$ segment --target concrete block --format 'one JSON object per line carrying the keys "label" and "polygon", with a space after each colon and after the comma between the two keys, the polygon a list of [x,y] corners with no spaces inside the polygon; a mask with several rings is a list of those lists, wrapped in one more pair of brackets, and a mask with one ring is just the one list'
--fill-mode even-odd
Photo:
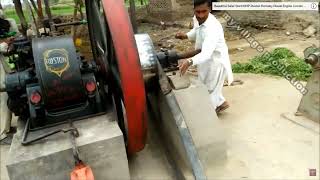
{"label": "concrete block", "polygon": [[148,98],[151,104],[153,110],[155,114],[159,114],[155,120],[155,123],[158,128],[159,129],[167,151],[168,151],[168,157],[174,162],[173,166],[176,167],[177,174],[179,174],[182,178],[179,179],[184,179],[192,176],[192,171],[191,166],[186,155],[186,151],[184,148],[183,143],[180,137],[179,131],[174,118],[164,96],[161,94],[157,95],[149,94]]}
{"label": "concrete block", "polygon": [[308,91],[302,98],[300,104],[298,108],[298,111],[308,118],[318,123],[320,123],[320,109],[319,105],[320,93],[320,70],[314,70],[314,71],[309,79],[305,89],[309,90]]}
{"label": "concrete block", "polygon": [[[165,96],[171,95],[175,97],[181,110],[187,127],[191,135],[205,173],[209,179],[215,177],[208,177],[209,174],[213,174],[212,171],[216,171],[214,167],[224,164],[227,157],[226,150],[226,142],[223,128],[211,104],[208,92],[205,86],[196,80],[196,83],[193,83],[189,88],[172,91],[174,92],[167,95],[160,94],[148,97],[153,101],[159,103],[160,118],[158,123],[163,135],[172,157],[177,164],[177,166],[180,170],[184,179],[193,179],[192,170],[180,137],[178,129],[173,118],[172,112],[169,108]],[[155,107],[155,103],[150,103],[154,105]]]}
{"label": "concrete block", "polygon": [[[74,160],[72,154],[72,150],[70,134],[57,134],[37,142],[28,146],[21,146],[22,128],[19,124],[18,131],[15,135],[10,149],[7,167],[8,173],[11,180],[66,180],[70,179],[70,173],[74,167]],[[130,179],[127,157],[122,133],[118,126],[116,121],[113,121],[114,117],[111,112],[108,114],[74,122],[74,126],[79,130],[80,136],[76,139],[76,143],[79,148],[81,159],[92,168],[96,180],[113,179]]]}
{"label": "concrete block", "polygon": [[180,76],[180,73],[178,73],[174,75],[168,75],[169,81],[172,87],[176,90],[188,88],[190,85],[190,81],[188,77],[186,76]]}
{"label": "concrete block", "polygon": [[163,137],[159,134],[157,126],[155,126],[155,120],[153,115],[152,117],[152,112],[148,112],[148,133],[147,142],[145,148],[140,152],[130,156],[128,160],[129,160],[129,164],[130,174],[132,180],[155,180],[159,179],[169,180],[173,180],[177,179],[174,170],[174,168],[171,163],[167,157],[167,153],[163,145],[162,141]]}

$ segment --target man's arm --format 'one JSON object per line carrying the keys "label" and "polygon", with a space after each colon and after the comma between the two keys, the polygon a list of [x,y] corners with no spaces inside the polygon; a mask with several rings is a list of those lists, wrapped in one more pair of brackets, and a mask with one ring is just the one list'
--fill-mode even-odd
{"label": "man's arm", "polygon": [[192,29],[187,33],[186,34],[187,38],[192,41],[195,41],[196,37],[196,32],[195,27]]}
{"label": "man's arm", "polygon": [[195,28],[191,29],[188,33],[178,32],[175,36],[175,38],[180,39],[188,39],[194,41],[196,37],[196,35]]}
{"label": "man's arm", "polygon": [[180,39],[187,39],[188,38],[186,34],[187,33],[179,32],[175,35],[175,38]]}
{"label": "man's arm", "polygon": [[201,64],[211,59],[212,54],[216,47],[218,42],[218,39],[219,35],[217,34],[211,33],[207,33],[207,34],[202,45],[202,48],[200,53],[191,58],[193,62],[193,65]]}
{"label": "man's arm", "polygon": [[179,59],[185,59],[193,57],[201,52],[201,49],[197,49],[197,50],[190,51],[179,54],[178,55]]}
{"label": "man's arm", "polygon": [[214,33],[207,33],[203,43],[202,46],[200,53],[197,54],[190,59],[192,60],[186,59],[179,65],[179,70],[180,68],[181,75],[184,75],[188,68],[192,65],[196,65],[201,64],[210,60],[213,52],[215,49],[216,48],[219,36],[218,34]]}
{"label": "man's arm", "polygon": [[179,63],[178,67],[179,67],[181,75],[184,75],[188,68],[192,65],[193,65],[192,61],[191,64],[188,58],[194,57],[196,55],[200,53],[201,53],[201,49],[197,49],[197,50],[190,51],[185,53],[179,54],[178,53],[179,59],[185,59],[180,62],[182,63]]}

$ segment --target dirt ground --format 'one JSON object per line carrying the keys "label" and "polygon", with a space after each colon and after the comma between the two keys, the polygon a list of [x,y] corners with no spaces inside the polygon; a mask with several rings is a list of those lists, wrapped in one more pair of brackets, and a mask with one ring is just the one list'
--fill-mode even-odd
{"label": "dirt ground", "polygon": [[[301,126],[299,126],[281,117],[282,113],[294,113],[299,104],[301,98],[301,94],[283,78],[262,75],[242,74],[236,74],[236,78],[239,78],[244,81],[244,85],[231,87],[225,87],[224,91],[228,101],[230,101],[231,107],[220,117],[226,130],[228,149],[228,162],[222,167],[216,167],[221,169],[221,173],[211,175],[220,179],[319,179],[319,124],[310,122],[317,132],[311,131]],[[298,56],[303,57],[303,51],[305,48],[315,44],[319,47],[319,37],[313,36],[307,38],[301,33],[292,32],[288,35],[288,29],[278,30],[248,28],[254,33],[257,40],[268,50],[278,47],[285,47],[295,52]],[[184,25],[184,28],[168,27],[165,29],[158,25],[143,23],[139,24],[139,33],[148,33],[151,37],[157,50],[161,48],[174,49],[182,52],[193,48],[193,43],[186,40],[178,40],[173,37],[179,31],[187,32],[192,18],[185,18],[177,23]],[[229,29],[224,27],[226,40],[229,48],[229,52],[232,63],[242,62],[246,62],[251,58],[259,54],[256,50],[252,49],[246,40],[240,39],[238,33]],[[0,179],[8,179],[5,164],[8,157],[9,146],[5,145],[0,145],[0,154]],[[317,177],[309,177],[309,169],[317,169]],[[219,18],[223,25],[223,19]]]}
{"label": "dirt ground", "polygon": [[[232,106],[226,112],[219,117],[223,123],[227,135],[228,151],[228,161],[224,166],[218,167],[220,173],[210,175],[218,179],[319,179],[319,176],[313,177],[309,176],[309,169],[319,169],[319,124],[306,119],[302,122],[310,125],[316,132],[293,123],[280,116],[286,113],[293,114],[297,109],[302,95],[297,91],[283,78],[263,75],[243,74],[235,74],[235,77],[244,81],[244,85],[224,88],[225,96]],[[268,51],[278,47],[284,47],[289,49],[295,53],[298,57],[303,57],[303,50],[308,47],[314,45],[320,47],[319,33],[307,38],[301,31],[300,27],[288,24],[282,29],[277,30],[271,29],[258,29],[251,27],[247,27],[249,31],[253,33],[256,40]],[[194,44],[186,40],[178,40],[174,38],[175,34],[180,31],[187,32],[191,29],[188,27],[192,21],[191,18],[186,18],[176,22],[186,27],[171,27],[163,28],[163,26],[145,23],[140,24],[139,29],[139,33],[148,33],[152,39],[157,50],[162,48],[169,49],[173,49],[182,52],[194,48]],[[239,33],[226,27],[226,23],[221,17],[217,17],[224,27],[225,38],[229,49],[229,53],[232,64],[239,62],[247,62],[260,53],[251,48],[249,43],[245,39],[241,39]]]}
{"label": "dirt ground", "polygon": [[[275,48],[280,47],[284,47],[289,49],[296,53],[296,56],[303,57],[303,50],[308,47],[313,45],[320,46],[319,41],[319,32],[310,37],[306,37],[301,31],[300,27],[297,27],[296,23],[291,23],[293,24],[288,24],[281,29],[277,30],[265,28],[259,29],[253,27],[247,26],[244,28],[247,29],[252,33],[255,38],[265,49],[269,51]],[[192,25],[191,17],[186,17],[173,22],[177,24],[184,26],[185,27],[178,27],[168,26],[164,29],[163,26],[157,25],[150,23],[140,23],[138,28],[139,33],[148,33],[152,39],[157,50],[161,49],[161,48],[178,50],[176,51],[181,52],[194,49],[194,44],[188,40],[179,40],[174,38],[175,34],[180,31],[183,32],[187,32],[191,29]],[[229,53],[232,64],[239,62],[247,62],[251,58],[259,54],[259,52],[251,48],[249,43],[244,39],[240,38],[240,34],[235,30],[231,28],[226,27],[226,22],[221,16],[221,14],[216,14],[217,19],[220,21],[224,28],[224,32],[226,41],[229,49]],[[298,21],[301,19],[295,19]]]}
{"label": "dirt ground", "polygon": [[224,126],[227,137],[228,153],[228,162],[221,169],[220,173],[213,176],[219,179],[299,179],[303,180],[310,179],[319,179],[318,171],[316,177],[309,176],[309,169],[316,169],[319,171],[319,124],[304,118],[299,125],[283,117],[283,114],[294,114],[296,111],[302,96],[289,82],[282,78],[276,78],[271,76],[247,74],[236,74],[236,78],[242,79],[245,84],[238,86],[224,87],[224,93],[226,98],[231,104],[230,108],[223,113],[219,117]]}

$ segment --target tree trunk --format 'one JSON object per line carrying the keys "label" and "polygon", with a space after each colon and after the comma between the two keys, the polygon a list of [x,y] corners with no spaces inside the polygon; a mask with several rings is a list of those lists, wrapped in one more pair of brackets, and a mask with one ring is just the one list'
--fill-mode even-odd
{"label": "tree trunk", "polygon": [[39,17],[42,19],[44,18],[43,15],[42,5],[41,0],[37,0],[38,10]]}
{"label": "tree trunk", "polygon": [[135,7],[135,0],[129,0],[130,6],[130,16],[131,22],[133,29],[134,33],[137,33],[137,24],[136,20]]}
{"label": "tree trunk", "polygon": [[23,13],[22,6],[20,0],[13,0],[15,7],[16,12],[19,18],[21,23],[22,33],[23,35],[27,35],[26,34],[28,28],[28,25],[24,15]]}
{"label": "tree trunk", "polygon": [[3,8],[1,2],[0,3],[0,9],[3,10]]}

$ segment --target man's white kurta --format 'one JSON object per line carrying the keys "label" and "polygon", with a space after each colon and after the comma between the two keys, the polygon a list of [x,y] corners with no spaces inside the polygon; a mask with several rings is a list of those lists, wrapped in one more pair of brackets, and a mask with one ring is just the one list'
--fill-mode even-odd
{"label": "man's white kurta", "polygon": [[[220,84],[224,82],[216,82],[219,81],[224,81],[225,76],[227,78],[229,86],[233,81],[233,77],[231,65],[228,52],[228,48],[224,38],[224,34],[222,26],[218,20],[210,13],[208,17],[204,23],[199,26],[199,24],[195,16],[193,19],[194,23],[194,28],[187,33],[188,39],[195,41],[195,49],[201,49],[201,53],[198,54],[192,58],[194,65],[197,65],[199,78],[207,87],[210,93],[216,91],[213,95],[218,96],[222,96],[222,92],[216,92],[218,91],[222,91],[222,87],[216,87],[222,85]],[[220,105],[224,98],[219,102],[215,102],[215,107]],[[217,73],[224,77],[217,77]]]}
{"label": "man's white kurta", "polygon": [[204,23],[199,26],[199,24],[196,18],[197,17],[193,17],[194,27],[191,31],[187,33],[188,38],[195,41],[195,49],[201,49],[201,53],[193,57],[193,64],[198,66],[198,70],[199,78],[207,85],[209,90],[212,89],[210,83],[210,78],[211,72],[210,74],[211,69],[215,63],[221,63],[225,69],[227,73],[228,83],[232,83],[233,77],[231,65],[228,52],[228,48],[224,38],[224,34],[222,26],[218,20],[210,13],[208,17]]}

